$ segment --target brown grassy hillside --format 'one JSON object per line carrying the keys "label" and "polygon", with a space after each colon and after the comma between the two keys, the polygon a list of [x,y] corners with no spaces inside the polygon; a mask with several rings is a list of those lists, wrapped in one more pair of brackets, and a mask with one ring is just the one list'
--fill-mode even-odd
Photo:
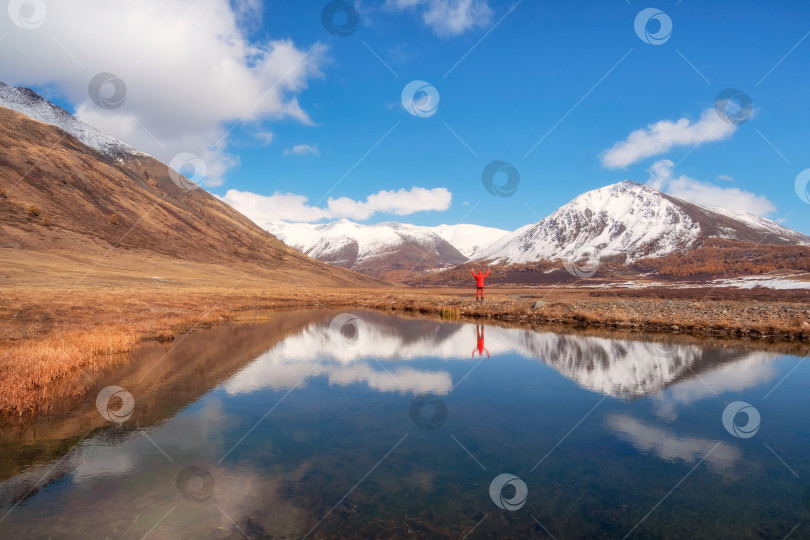
{"label": "brown grassy hillside", "polygon": [[325,266],[288,247],[203,189],[183,189],[172,182],[167,166],[148,156],[134,156],[115,160],[92,149],[57,127],[37,122],[13,111],[0,107],[0,207],[0,249],[11,250],[3,254],[4,265],[14,261],[16,252],[40,252],[44,258],[61,255],[69,258],[99,251],[105,253],[110,250],[141,253],[144,261],[150,258],[221,264],[238,272],[243,270],[259,274],[278,282],[296,282],[285,273],[297,274],[295,279],[329,285],[373,286],[375,282],[352,272]]}
{"label": "brown grassy hillside", "polygon": [[705,275],[710,276],[724,276],[728,277],[763,274],[779,270],[810,271],[810,246],[798,245],[786,246],[716,239],[708,239],[700,248],[682,253],[675,253],[665,257],[654,259],[642,259],[635,262],[632,266],[635,270],[654,273],[664,276],[679,278]]}

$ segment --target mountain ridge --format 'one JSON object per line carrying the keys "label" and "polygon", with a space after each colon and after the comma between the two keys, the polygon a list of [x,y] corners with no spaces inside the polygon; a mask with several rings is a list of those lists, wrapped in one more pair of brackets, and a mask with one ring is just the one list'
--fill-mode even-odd
{"label": "mountain ridge", "polygon": [[111,157],[118,158],[129,156],[137,156],[152,157],[137,150],[118,139],[102,133],[93,127],[79,120],[63,108],[47,100],[28,87],[14,87],[0,82],[0,106],[13,110],[37,121],[55,126],[72,135],[88,146]]}
{"label": "mountain ridge", "polygon": [[[276,220],[259,224],[288,244],[313,257],[379,276],[384,275],[394,266],[401,272],[407,265],[407,258],[397,261],[393,242],[368,242],[363,237],[382,229],[412,231],[411,248],[426,250],[434,249],[439,235],[465,258],[464,263],[479,261],[506,264],[520,264],[552,260],[569,261],[583,257],[613,258],[629,265],[639,259],[658,258],[698,248],[709,238],[781,245],[808,244],[810,237],[769,220],[739,211],[709,208],[665,194],[649,186],[628,180],[584,192],[539,221],[519,228],[511,232],[473,225],[421,227],[391,221],[370,225],[359,224],[345,219],[323,224],[297,224]],[[458,257],[442,257],[438,255],[419,259],[419,264],[407,269],[412,273],[437,271],[458,265]],[[466,234],[454,235],[459,227],[466,227]],[[348,263],[350,251],[355,258]],[[355,264],[359,255],[363,264]],[[336,256],[342,250],[343,258]]]}
{"label": "mountain ridge", "polygon": [[423,227],[395,222],[385,222],[369,226],[361,225],[345,219],[323,224],[291,223],[275,220],[260,223],[262,228],[273,234],[288,245],[315,259],[377,277],[400,278],[403,272],[424,271],[436,268],[452,267],[467,261],[466,257],[437,234]]}

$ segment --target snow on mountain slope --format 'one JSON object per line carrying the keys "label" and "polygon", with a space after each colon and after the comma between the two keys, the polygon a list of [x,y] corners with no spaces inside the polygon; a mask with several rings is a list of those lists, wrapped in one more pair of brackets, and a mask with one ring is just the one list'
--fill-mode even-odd
{"label": "snow on mountain slope", "polygon": [[372,275],[382,276],[395,271],[404,272],[417,271],[454,266],[465,262],[467,258],[445,240],[429,228],[393,222],[388,222],[371,225],[362,225],[344,219],[334,222],[322,224],[290,223],[278,220],[267,221],[259,225],[288,245],[318,260]]}
{"label": "snow on mountain slope", "polygon": [[717,207],[707,209],[713,212],[726,216],[756,229],[762,230],[764,234],[772,235],[776,238],[784,240],[789,242],[795,239],[797,232],[782,226],[771,220],[759,217],[743,211],[725,209]]}
{"label": "snow on mountain slope", "polygon": [[524,227],[479,252],[477,258],[506,259],[513,263],[529,262],[533,260],[574,257],[588,248],[597,248],[601,256],[644,252],[649,255],[663,255],[682,247],[688,247],[696,242],[700,231],[699,225],[670,200],[654,189],[632,182],[627,181],[584,193],[536,224]]}
{"label": "snow on mountain slope", "polygon": [[643,257],[660,257],[679,250],[696,248],[707,236],[759,242],[766,236],[768,243],[789,243],[806,242],[808,237],[767,220],[743,213],[711,210],[665,194],[648,186],[629,181],[624,181],[582,194],[537,223],[523,227],[479,251],[474,258],[516,263],[544,260],[577,258],[586,253],[600,257],[625,256],[628,262]]}
{"label": "snow on mountain slope", "polygon": [[145,155],[117,139],[104,134],[87,124],[78,120],[67,111],[48,101],[32,90],[22,87],[13,87],[0,82],[0,106],[13,110],[41,122],[57,126],[75,137],[83,143],[111,157],[120,157],[124,155]]}
{"label": "snow on mountain slope", "polygon": [[510,233],[510,231],[501,229],[470,224],[447,225],[443,224],[435,227],[430,227],[433,231],[453,246],[467,258],[473,258],[480,249],[489,245]]}

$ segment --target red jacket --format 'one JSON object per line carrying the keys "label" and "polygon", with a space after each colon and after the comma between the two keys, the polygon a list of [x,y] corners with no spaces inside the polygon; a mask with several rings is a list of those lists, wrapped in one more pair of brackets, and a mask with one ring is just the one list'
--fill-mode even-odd
{"label": "red jacket", "polygon": [[484,330],[482,326],[479,333],[479,328],[477,325],[476,330],[477,342],[477,346],[472,352],[472,356],[473,358],[477,349],[479,354],[482,358],[484,352],[486,352],[487,356],[490,357],[489,351],[485,348],[484,343]]}
{"label": "red jacket", "polygon": [[471,267],[471,272],[473,277],[476,279],[477,283],[477,287],[483,287],[484,285],[484,278],[488,276],[490,272],[489,268],[485,274],[480,271],[476,274]]}

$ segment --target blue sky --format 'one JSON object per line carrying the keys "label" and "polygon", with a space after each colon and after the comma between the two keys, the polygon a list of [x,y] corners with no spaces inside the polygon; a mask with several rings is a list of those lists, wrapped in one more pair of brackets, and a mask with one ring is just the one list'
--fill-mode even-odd
{"label": "blue sky", "polygon": [[[52,43],[59,40],[77,66],[34,69],[7,63],[3,81],[33,86],[93,124],[167,161],[183,143],[212,163],[206,187],[257,219],[290,216],[301,204],[327,208],[328,198],[347,198],[331,212],[297,212],[300,219],[347,216],[370,223],[394,219],[424,225],[464,222],[511,229],[536,221],[582,192],[625,179],[647,182],[653,174],[656,187],[701,203],[734,206],[758,213],[810,234],[810,206],[797,197],[793,180],[809,166],[810,118],[807,93],[810,58],[810,4],[803,1],[666,1],[649,4],[632,1],[564,2],[477,0],[399,0],[355,2],[361,24],[349,37],[332,36],[320,22],[326,1],[242,1],[222,7],[221,0],[200,0],[212,9],[183,10],[184,21],[160,23],[202,28],[193,39],[223,39],[215,21],[199,22],[229,8],[233,17],[230,38],[260,49],[235,60],[247,74],[257,74],[257,64],[279,64],[256,75],[250,93],[237,75],[232,81],[235,107],[199,121],[192,112],[174,118],[172,126],[160,126],[166,108],[200,99],[198,107],[216,110],[224,97],[199,97],[211,81],[192,78],[205,73],[205,58],[146,30],[141,45],[160,41],[161,54],[149,54],[133,68],[132,52],[111,33],[99,37],[110,52],[104,57],[76,39],[90,39],[108,14],[75,23],[89,25],[84,38],[62,34],[54,21],[58,7],[48,4],[48,20],[34,33],[9,27],[7,40],[29,46],[42,41],[41,51],[29,53],[31,63],[60,53]],[[81,82],[96,70],[117,73],[128,83],[127,103],[118,111],[89,110]],[[425,118],[409,114],[401,104],[401,90],[414,79],[429,82],[441,96],[436,113]],[[520,173],[520,185],[512,197],[495,197],[482,186],[481,171],[493,160],[508,162]],[[646,44],[633,30],[636,14],[652,5],[672,20],[672,33],[663,45]],[[750,96],[754,114],[743,125],[725,123],[713,111],[718,93],[732,87]],[[605,162],[605,151],[653,123],[681,121],[681,125],[660,124],[661,133],[642,133],[620,160]],[[263,95],[263,83],[279,98],[278,106],[250,110],[254,95]],[[284,42],[290,57],[274,58],[267,51]],[[150,97],[147,88],[173,85]],[[418,187],[432,192],[387,193]],[[172,46],[177,48],[176,67],[170,64]],[[658,23],[652,20],[646,29],[654,34]],[[72,71],[84,73],[75,82]],[[201,68],[185,73],[196,62]]]}

